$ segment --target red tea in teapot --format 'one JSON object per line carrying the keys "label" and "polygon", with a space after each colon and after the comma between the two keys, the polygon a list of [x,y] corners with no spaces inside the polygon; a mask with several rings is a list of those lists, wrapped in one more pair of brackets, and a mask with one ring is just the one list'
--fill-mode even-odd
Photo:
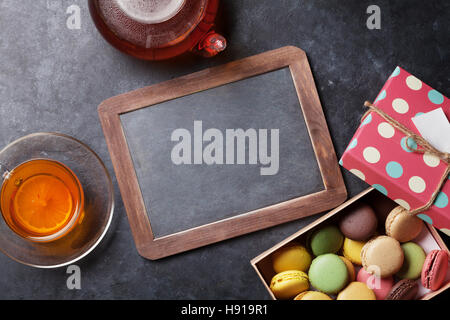
{"label": "red tea in teapot", "polygon": [[212,30],[218,7],[218,0],[89,0],[91,14],[97,27],[103,36],[114,46],[124,52],[139,58],[150,60],[157,60],[169,58],[190,50],[198,52],[206,56],[212,56],[224,49],[226,45],[225,39]]}
{"label": "red tea in teapot", "polygon": [[202,18],[205,12],[206,4],[207,0],[186,1],[180,0],[150,0],[145,1],[133,0],[99,0],[98,7],[105,22],[114,33],[122,39],[144,48],[155,48],[167,46],[175,44],[181,41],[198,23]]}

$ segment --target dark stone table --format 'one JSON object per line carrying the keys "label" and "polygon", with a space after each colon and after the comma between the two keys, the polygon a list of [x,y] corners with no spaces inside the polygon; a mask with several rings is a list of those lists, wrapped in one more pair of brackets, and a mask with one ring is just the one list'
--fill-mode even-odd
{"label": "dark stone table", "polygon": [[[40,131],[54,131],[69,134],[85,142],[97,152],[113,174],[111,162],[97,114],[97,105],[105,99],[124,92],[286,45],[296,45],[307,52],[338,157],[342,155],[358,124],[364,99],[374,99],[384,82],[398,64],[446,95],[450,95],[450,59],[449,26],[450,5],[448,1],[401,0],[397,1],[318,0],[312,1],[286,0],[223,0],[218,25],[229,41],[229,48],[218,57],[208,60],[189,55],[167,62],[143,62],[121,54],[106,43],[94,27],[84,0],[62,1],[58,0],[33,1],[0,0],[0,146],[27,134]],[[105,241],[89,256],[78,263],[82,273],[82,290],[68,290],[66,286],[66,268],[43,270],[21,265],[0,254],[0,298],[40,299],[128,299],[132,298],[217,299],[268,299],[268,294],[248,261],[317,218],[311,217],[157,261],[146,261],[137,254],[117,185],[114,180],[117,200],[114,219]],[[72,4],[80,5],[82,17],[80,31],[66,28],[66,8]],[[366,27],[367,7],[376,3],[381,9],[381,30],[370,30]],[[343,171],[350,197],[368,186],[344,170]]]}

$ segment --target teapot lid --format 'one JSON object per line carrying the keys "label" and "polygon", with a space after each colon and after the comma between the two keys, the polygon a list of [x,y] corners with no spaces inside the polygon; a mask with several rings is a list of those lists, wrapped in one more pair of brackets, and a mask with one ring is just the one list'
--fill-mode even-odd
{"label": "teapot lid", "polygon": [[154,24],[164,22],[170,19],[179,13],[179,12],[185,4],[186,0],[114,0],[123,13],[133,20],[145,24]]}

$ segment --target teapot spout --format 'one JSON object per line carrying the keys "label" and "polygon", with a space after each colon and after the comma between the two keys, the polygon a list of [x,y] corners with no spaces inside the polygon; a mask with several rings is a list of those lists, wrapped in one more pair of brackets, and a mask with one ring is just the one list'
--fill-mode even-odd
{"label": "teapot spout", "polygon": [[199,43],[195,48],[194,52],[204,57],[212,57],[225,50],[227,46],[227,41],[223,36],[219,34],[214,31],[209,31],[205,36]]}

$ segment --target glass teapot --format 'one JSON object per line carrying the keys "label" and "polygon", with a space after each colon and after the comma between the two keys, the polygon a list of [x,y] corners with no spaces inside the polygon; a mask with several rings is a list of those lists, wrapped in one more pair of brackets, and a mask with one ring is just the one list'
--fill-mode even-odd
{"label": "glass teapot", "polygon": [[146,60],[161,60],[171,58],[185,52],[190,51],[206,57],[212,57],[226,48],[226,41],[224,37],[216,33],[213,29],[214,21],[217,14],[219,0],[89,0],[89,9],[96,26],[104,38],[117,49],[132,56]]}

